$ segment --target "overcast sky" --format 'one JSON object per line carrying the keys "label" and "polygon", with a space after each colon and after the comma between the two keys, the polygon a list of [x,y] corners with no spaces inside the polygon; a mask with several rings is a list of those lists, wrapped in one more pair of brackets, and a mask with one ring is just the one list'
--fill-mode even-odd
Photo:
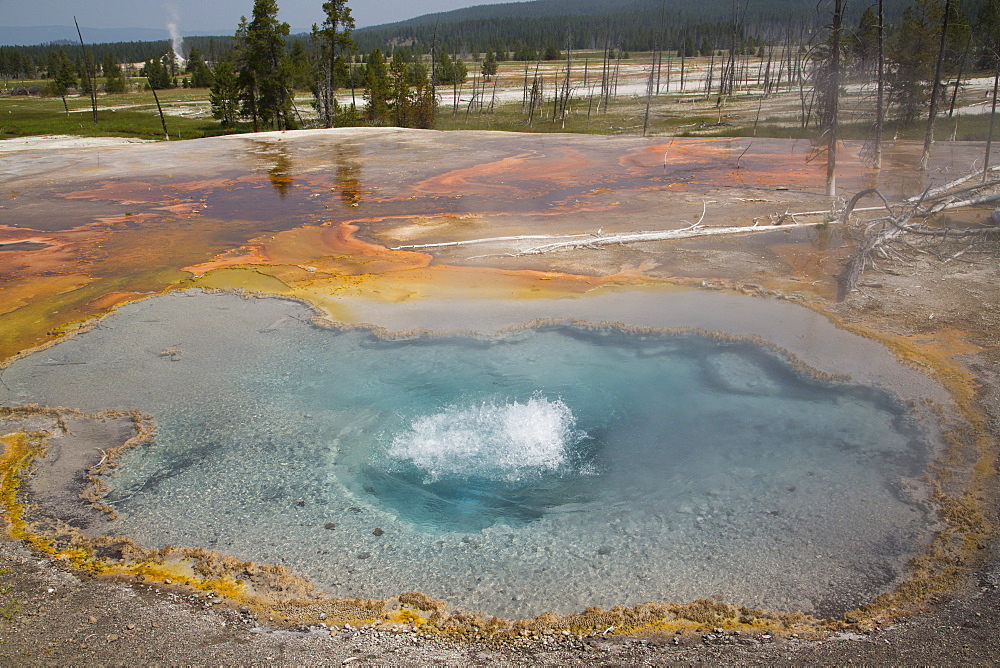
{"label": "overcast sky", "polygon": [[[182,32],[216,32],[221,35],[234,33],[241,15],[251,17],[254,1],[247,0],[0,0],[0,26],[29,26],[72,25],[75,14],[81,26],[115,28],[161,28],[174,19]],[[429,13],[494,2],[500,0],[348,0],[358,27],[397,21]],[[279,19],[290,24],[293,33],[307,31],[313,23],[320,23],[323,17],[322,6],[324,0],[278,0]]]}

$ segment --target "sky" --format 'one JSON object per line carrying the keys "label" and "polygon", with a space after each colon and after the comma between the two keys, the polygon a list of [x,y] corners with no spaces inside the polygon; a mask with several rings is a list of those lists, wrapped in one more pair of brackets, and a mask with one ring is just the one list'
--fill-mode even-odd
{"label": "sky", "polygon": [[[250,0],[84,0],[0,0],[0,26],[28,26],[73,25],[74,14],[81,26],[100,28],[164,28],[173,20],[183,33],[194,32],[234,33],[241,15],[251,17],[254,1]],[[347,0],[358,28],[402,20],[429,13],[494,2],[502,0]],[[323,19],[322,0],[277,0],[279,19],[290,24],[293,33],[304,32]]]}

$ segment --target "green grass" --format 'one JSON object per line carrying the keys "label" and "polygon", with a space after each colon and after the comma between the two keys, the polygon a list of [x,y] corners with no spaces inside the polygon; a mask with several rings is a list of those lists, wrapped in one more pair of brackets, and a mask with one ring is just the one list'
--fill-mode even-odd
{"label": "green grass", "polygon": [[[10,601],[4,604],[0,604],[0,616],[8,622],[13,620],[21,610],[22,601],[13,597]],[[10,587],[0,587],[0,595],[7,595],[10,591]],[[2,569],[2,574],[7,572],[7,569]]]}
{"label": "green grass", "polygon": [[13,620],[21,610],[21,601],[18,599],[12,599],[10,602],[4,605],[0,605],[0,617],[9,622]]}
{"label": "green grass", "polygon": [[[163,132],[152,93],[146,92],[98,96],[98,125],[93,124],[89,97],[71,96],[65,101],[71,113],[66,114],[61,97],[0,96],[0,139],[45,134],[63,134],[81,136],[114,136],[147,139],[163,139]],[[574,99],[564,121],[553,122],[551,101],[538,110],[530,125],[518,102],[498,106],[490,113],[467,110],[467,105],[460,105],[456,113],[450,103],[450,95],[445,94],[443,102],[438,108],[436,130],[485,130],[538,133],[559,132],[586,134],[642,135],[645,105],[642,99],[623,98],[613,101],[607,111],[597,111],[597,101],[584,97]],[[663,98],[654,100],[648,131],[649,135],[734,137],[743,136],[814,139],[820,135],[814,124],[802,129],[793,114],[764,117],[754,126],[752,112],[733,113],[730,105],[723,108],[725,125],[717,125],[719,114],[709,101]],[[938,118],[935,135],[937,140],[984,141],[989,130],[989,114]],[[167,115],[166,121],[170,139],[187,139],[251,131],[249,122],[225,129],[212,118],[188,118]],[[207,105],[208,89],[176,89],[158,91],[161,104],[166,108],[177,105]],[[919,119],[911,124],[888,122],[884,131],[885,139],[923,140],[926,120]],[[870,122],[845,121],[839,126],[838,135],[845,140],[865,140],[871,135]]]}
{"label": "green grass", "polygon": [[[74,96],[66,98],[67,114],[62,99],[57,97],[13,96],[0,97],[0,139],[47,134],[63,134],[88,137],[113,136],[147,139],[163,139],[163,131],[152,92],[146,92],[115,95],[99,95],[98,100],[98,123],[94,125],[90,99],[86,97]],[[188,118],[166,115],[166,123],[171,139],[194,138],[246,131],[240,127],[224,129],[218,121],[210,118]],[[205,103],[208,91],[195,89],[175,89],[158,93],[162,105]],[[114,106],[127,108],[107,109]]]}

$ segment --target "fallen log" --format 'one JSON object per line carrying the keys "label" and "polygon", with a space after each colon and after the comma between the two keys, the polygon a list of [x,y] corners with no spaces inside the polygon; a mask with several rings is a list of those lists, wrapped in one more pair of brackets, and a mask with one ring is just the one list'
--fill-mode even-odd
{"label": "fallen log", "polygon": [[[553,240],[549,243],[523,249],[512,253],[501,253],[472,256],[465,259],[477,259],[487,257],[514,257],[577,249],[596,249],[610,245],[673,240],[716,235],[733,235],[773,231],[787,220],[791,220],[793,225],[784,225],[785,229],[817,226],[838,222],[832,211],[826,210],[777,214],[768,218],[770,225],[760,225],[760,219],[754,219],[753,225],[745,226],[712,227],[701,224],[708,208],[704,206],[699,220],[685,228],[671,230],[649,231],[640,231],[606,234],[601,229],[593,233],[558,235],[523,235],[479,238],[459,241],[394,246],[390,250],[419,250],[487,244],[496,244],[523,241]],[[824,217],[822,221],[800,222],[795,217],[810,217],[819,215]],[[875,210],[878,206],[870,209],[856,209],[860,211]]]}
{"label": "fallen log", "polygon": [[[635,232],[596,236],[586,239],[577,239],[555,242],[523,250],[516,253],[500,254],[514,257],[585,248],[595,249],[606,245],[662,241],[717,235],[731,235],[773,231],[779,227],[775,225],[763,226],[756,224],[752,226],[720,227],[707,227],[699,224],[678,230],[643,232]],[[797,223],[783,228],[787,229],[809,227],[828,224],[829,220],[810,223]]]}

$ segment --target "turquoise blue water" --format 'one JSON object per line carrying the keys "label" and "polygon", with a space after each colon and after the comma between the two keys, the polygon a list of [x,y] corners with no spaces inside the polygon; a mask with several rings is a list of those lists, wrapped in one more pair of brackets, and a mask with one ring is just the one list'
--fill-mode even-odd
{"label": "turquoise blue water", "polygon": [[154,415],[159,427],[155,441],[130,453],[110,480],[109,502],[122,513],[114,529],[152,545],[198,545],[265,562],[287,563],[336,595],[380,597],[417,589],[460,606],[509,617],[588,607],[719,596],[747,605],[830,613],[860,604],[899,578],[906,559],[920,548],[935,517],[917,481],[931,452],[924,430],[883,390],[819,380],[796,373],[781,356],[751,343],[684,335],[635,334],[612,329],[553,326],[492,337],[426,336],[384,341],[364,331],[337,331],[310,325],[305,308],[279,300],[247,300],[225,295],[177,294],[125,307],[102,327],[13,364],[4,374],[4,403],[38,402],[94,410],[110,407],[137,408]]}

